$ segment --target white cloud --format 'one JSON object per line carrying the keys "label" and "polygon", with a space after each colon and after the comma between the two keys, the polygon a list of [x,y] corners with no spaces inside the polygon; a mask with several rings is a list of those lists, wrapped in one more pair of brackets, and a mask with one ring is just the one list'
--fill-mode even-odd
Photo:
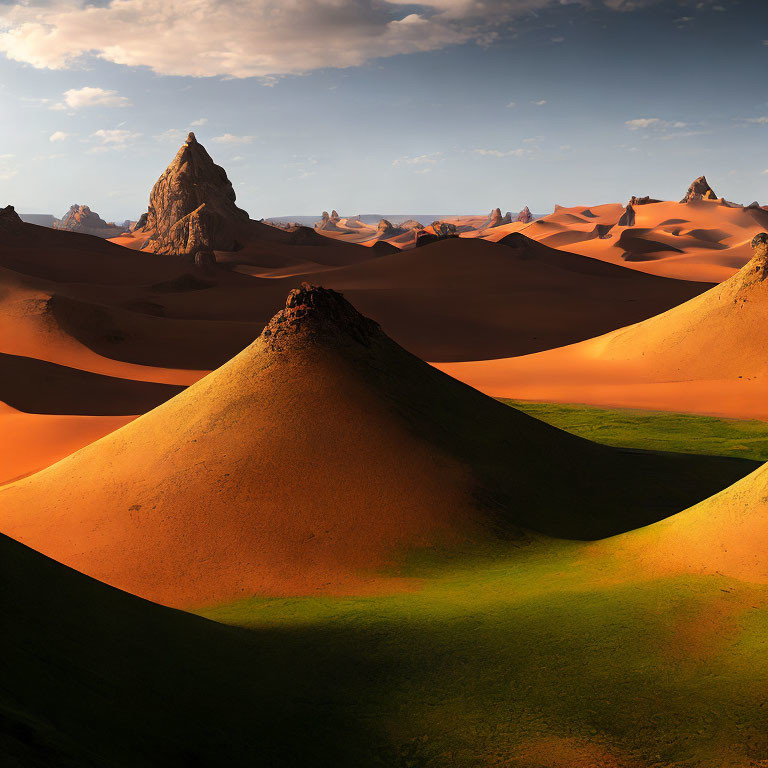
{"label": "white cloud", "polygon": [[204,125],[208,122],[208,118],[200,118],[191,122],[191,126],[196,127]]}
{"label": "white cloud", "polygon": [[625,124],[629,129],[634,131],[648,128],[663,122],[658,118],[636,118],[636,119],[625,121]]}
{"label": "white cloud", "polygon": [[516,102],[512,101],[513,102],[509,102],[506,106],[506,108],[512,108],[516,107]]}
{"label": "white cloud", "polygon": [[750,118],[746,118],[746,122],[754,124],[768,124],[768,116],[759,116],[761,117]]}
{"label": "white cloud", "polygon": [[91,134],[90,140],[96,143],[92,148],[88,150],[89,154],[96,154],[111,151],[121,151],[127,148],[133,142],[143,134],[123,129],[99,129]]}
{"label": "white cloud", "polygon": [[530,150],[521,148],[519,149],[514,149],[505,151],[494,149],[476,149],[470,150],[475,154],[500,158],[507,157],[522,157],[530,154]]}
{"label": "white cloud", "polygon": [[539,100],[533,101],[530,103],[536,106],[542,106],[547,104],[547,100],[543,99]]}
{"label": "white cloud", "polygon": [[185,141],[188,133],[180,129],[174,128],[170,128],[159,134],[154,135],[153,137],[156,141],[181,144]]}
{"label": "white cloud", "polygon": [[236,135],[229,133],[225,133],[225,134],[212,138],[212,141],[216,143],[238,145],[251,143],[255,137],[248,135]]}
{"label": "white cloud", "polygon": [[407,156],[399,158],[393,161],[393,166],[404,165],[434,165],[440,161],[442,155],[441,151],[429,154],[424,154],[417,156]]}
{"label": "white cloud", "polygon": [[[275,76],[303,73],[314,69],[358,66],[377,58],[430,51],[468,42],[491,46],[499,36],[499,28],[530,12],[562,4],[564,0],[426,0],[415,4],[410,0],[289,0],[191,0],[176,4],[161,0],[106,0],[96,3],[86,0],[13,0],[0,4],[0,48],[9,58],[39,68],[62,69],[76,66],[84,56],[95,56],[120,65],[148,67],[160,75],[262,77],[267,85]],[[614,10],[625,11],[650,5],[655,0],[591,0]]]}
{"label": "white cloud", "polygon": [[54,131],[49,137],[49,141],[52,143],[63,141],[70,137],[71,134],[60,131]]}
{"label": "white cloud", "polygon": [[[70,89],[64,92],[62,102],[55,103],[50,109],[55,110],[73,110],[85,107],[97,106],[124,107],[130,106],[131,102],[127,97],[121,96],[114,90],[107,90],[100,88],[87,86],[79,89]],[[0,50],[2,50],[2,43],[0,42]]]}
{"label": "white cloud", "polygon": [[764,175],[768,175],[768,168],[764,170],[761,173]]}

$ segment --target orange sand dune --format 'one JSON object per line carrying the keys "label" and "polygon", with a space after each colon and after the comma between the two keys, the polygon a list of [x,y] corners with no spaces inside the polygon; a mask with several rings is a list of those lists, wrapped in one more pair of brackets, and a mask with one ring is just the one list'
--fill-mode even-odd
{"label": "orange sand dune", "polygon": [[630,562],[638,572],[657,576],[675,573],[716,574],[759,583],[768,583],[768,463],[732,486],[685,511],[644,528],[602,541],[590,547],[589,555],[599,555],[606,552]]}
{"label": "orange sand dune", "polygon": [[528,356],[480,362],[438,365],[440,369],[493,396],[687,411],[738,417],[768,419],[768,324],[768,286],[765,241],[757,245],[754,258],[733,277],[697,297],[658,316],[581,343]]}
{"label": "orange sand dune", "polygon": [[0,401],[0,485],[33,473],[50,465],[133,420],[134,416],[87,416],[32,414],[20,412]]}
{"label": "orange sand dune", "polygon": [[34,287],[32,281],[23,279],[7,270],[0,269],[0,353],[34,358],[98,374],[132,380],[179,385],[187,385],[199,379],[204,372],[138,365],[107,358],[93,351],[64,330],[57,322],[51,306],[52,294]]}
{"label": "orange sand dune", "polygon": [[627,530],[672,514],[750,472],[754,463],[705,457],[634,453],[594,444],[567,434],[474,392],[405,352],[334,292],[307,288],[290,293],[288,304],[253,345],[221,368],[156,409],[41,472],[0,488],[0,528],[7,534],[64,563],[115,586],[169,605],[192,605],[261,593],[369,592],[400,585],[376,572],[396,561],[406,548],[439,546],[498,535],[529,541],[525,528],[572,538],[595,538]]}
{"label": "orange sand dune", "polygon": [[[662,202],[634,206],[634,222],[623,227],[618,224],[625,208],[618,204],[595,206],[587,210],[580,206],[558,209],[555,213],[523,226],[525,235],[550,246],[650,273],[680,279],[719,282],[728,278],[750,259],[749,243],[755,234],[768,228],[768,212],[760,209],[731,208],[717,201],[704,200],[686,203]],[[489,230],[480,234],[487,239],[497,240],[504,236],[501,231]],[[514,225],[496,228],[505,231]]]}

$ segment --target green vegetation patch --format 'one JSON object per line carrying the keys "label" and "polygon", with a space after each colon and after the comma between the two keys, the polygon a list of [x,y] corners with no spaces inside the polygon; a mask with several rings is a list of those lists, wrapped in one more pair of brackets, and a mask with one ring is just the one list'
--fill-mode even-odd
{"label": "green vegetation patch", "polygon": [[768,423],[757,420],[737,420],[691,414],[627,409],[609,409],[577,404],[548,403],[501,399],[504,403],[563,430],[596,442],[617,447],[734,457],[764,461],[768,460]]}

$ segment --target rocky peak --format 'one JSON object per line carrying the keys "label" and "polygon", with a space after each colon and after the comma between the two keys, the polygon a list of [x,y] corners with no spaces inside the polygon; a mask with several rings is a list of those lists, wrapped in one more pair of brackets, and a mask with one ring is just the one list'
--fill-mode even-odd
{"label": "rocky peak", "polygon": [[498,207],[491,211],[487,220],[481,229],[493,228],[501,225],[502,221],[502,213]]}
{"label": "rocky peak", "polygon": [[620,226],[633,227],[635,224],[635,211],[631,201],[626,207],[624,212],[620,218],[618,224]]}
{"label": "rocky peak", "polygon": [[322,211],[321,221],[316,224],[315,227],[317,230],[334,231],[338,230],[336,223],[332,218],[327,211]]}
{"label": "rocky peak", "polygon": [[171,163],[155,184],[151,192],[145,228],[152,233],[152,249],[155,253],[170,254],[195,254],[199,251],[233,251],[241,247],[238,238],[240,228],[249,222],[249,214],[235,205],[236,194],[223,168],[215,164],[205,149],[196,139],[194,133],[190,132],[185,143],[179,150]]}
{"label": "rocky peak", "polygon": [[338,213],[335,209],[333,209],[330,215],[330,220],[334,222],[335,223],[339,221],[340,217]]}
{"label": "rocky peak", "polygon": [[397,235],[402,234],[403,230],[394,226],[389,220],[381,219],[378,224],[376,236],[380,239],[386,239]]}
{"label": "rocky peak", "polygon": [[15,211],[14,206],[9,205],[4,208],[0,208],[0,232],[5,233],[17,231],[23,227],[23,223],[21,219]]}
{"label": "rocky peak", "polygon": [[[99,214],[91,210],[88,205],[73,204],[61,220],[54,223],[54,228],[64,230],[81,232],[89,234],[106,234],[113,236],[118,233],[125,231],[125,228],[117,226],[113,223],[109,223],[102,219]],[[104,230],[112,230],[107,232]]]}
{"label": "rocky peak", "polygon": [[716,200],[717,196],[708,183],[705,176],[701,176],[694,180],[689,187],[685,196],[680,202],[687,203],[696,200]]}
{"label": "rocky peak", "polygon": [[512,213],[508,210],[504,215],[501,221],[502,225],[511,223],[512,221]]}
{"label": "rocky peak", "polygon": [[304,282],[301,286],[290,291],[287,298],[285,308],[273,317],[263,331],[261,338],[269,349],[281,352],[296,345],[300,346],[319,341],[353,340],[370,347],[371,340],[385,336],[378,324],[362,315],[338,292]]}
{"label": "rocky peak", "polygon": [[768,279],[768,233],[762,232],[755,236],[751,242],[753,250],[753,257],[743,269],[747,272],[746,278],[748,282],[761,282]]}
{"label": "rocky peak", "polygon": [[630,205],[634,206],[650,204],[661,202],[660,200],[652,198],[649,196],[637,197],[639,196],[632,196],[630,200]]}
{"label": "rocky peak", "polygon": [[533,221],[533,217],[527,205],[519,213],[517,217],[517,222],[527,223],[531,223]]}

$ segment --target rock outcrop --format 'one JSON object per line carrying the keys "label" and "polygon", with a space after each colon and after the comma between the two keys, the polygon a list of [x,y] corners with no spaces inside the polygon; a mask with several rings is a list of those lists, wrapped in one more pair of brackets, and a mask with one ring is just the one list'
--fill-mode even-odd
{"label": "rock outcrop", "polygon": [[705,176],[701,176],[694,180],[689,187],[685,197],[679,202],[686,203],[697,200],[717,200],[717,196],[708,183]]}
{"label": "rock outcrop", "polygon": [[624,212],[620,218],[618,224],[620,226],[629,227],[633,227],[635,224],[635,211],[632,203],[628,203],[626,207]]}
{"label": "rock outcrop", "polygon": [[327,211],[323,211],[321,217],[321,221],[315,224],[315,229],[319,231],[339,231],[339,229],[336,225],[336,223],[331,216]]}
{"label": "rock outcrop", "polygon": [[649,196],[640,197],[632,196],[630,200],[630,205],[634,206],[643,205],[661,202],[662,201],[658,199],[654,199]]}
{"label": "rock outcrop", "polygon": [[378,224],[377,228],[376,237],[380,239],[387,239],[404,233],[405,230],[399,227],[395,227],[389,220],[381,219]]}
{"label": "rock outcrop", "polygon": [[488,218],[484,224],[479,229],[484,229],[493,228],[501,225],[503,217],[501,213],[500,208],[497,207],[491,211]]}
{"label": "rock outcrop", "polygon": [[768,233],[762,232],[755,236],[751,242],[753,250],[753,259],[743,268],[749,272],[749,276],[748,281],[752,283],[768,279]]}
{"label": "rock outcrop", "polygon": [[23,222],[16,212],[12,205],[10,205],[0,209],[0,234],[6,234],[19,231],[23,228]]}
{"label": "rock outcrop", "polygon": [[335,209],[333,209],[330,215],[330,220],[334,222],[335,223],[339,221],[340,217],[338,213]]}
{"label": "rock outcrop", "polygon": [[524,223],[530,223],[533,221],[533,217],[527,205],[518,214],[516,221]]}
{"label": "rock outcrop", "polygon": [[403,230],[424,230],[424,225],[414,219],[405,221],[399,224],[398,227]]}
{"label": "rock outcrop", "polygon": [[65,215],[54,223],[52,228],[83,233],[105,238],[115,237],[127,231],[127,227],[122,227],[104,220],[87,205],[73,204]]}
{"label": "rock outcrop", "polygon": [[240,248],[240,231],[249,221],[248,213],[235,205],[236,195],[224,169],[215,164],[203,146],[197,142],[194,133],[189,133],[186,141],[166,170],[157,181],[152,190],[144,229],[149,233],[151,250],[159,254],[195,254],[201,251],[234,251]]}
{"label": "rock outcrop", "polygon": [[504,215],[502,219],[501,224],[508,224],[512,222],[512,214],[509,210]]}

